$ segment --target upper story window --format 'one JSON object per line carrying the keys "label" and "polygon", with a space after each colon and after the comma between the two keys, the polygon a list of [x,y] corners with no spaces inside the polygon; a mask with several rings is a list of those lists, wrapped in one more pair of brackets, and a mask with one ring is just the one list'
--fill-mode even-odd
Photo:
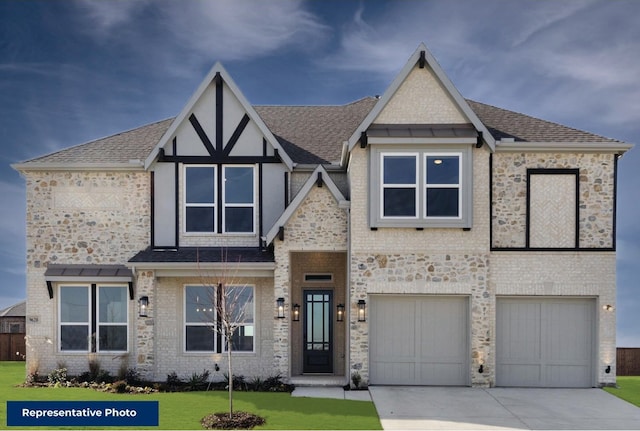
{"label": "upper story window", "polygon": [[370,197],[370,227],[471,227],[472,205],[472,151],[470,146],[449,146],[445,149],[433,149],[429,146],[421,146],[417,152],[414,147],[409,151],[398,150],[393,146],[371,146],[370,163]]}
{"label": "upper story window", "polygon": [[435,217],[449,217],[458,218],[460,215],[461,181],[460,183],[461,175],[460,168],[461,154],[444,154],[440,155],[427,153],[425,156],[424,166],[425,170],[425,184],[424,215],[426,218]]}
{"label": "upper story window", "polygon": [[198,165],[196,166],[185,166],[185,223],[185,232],[192,233],[255,233],[256,200],[255,195],[255,167],[251,165]]}

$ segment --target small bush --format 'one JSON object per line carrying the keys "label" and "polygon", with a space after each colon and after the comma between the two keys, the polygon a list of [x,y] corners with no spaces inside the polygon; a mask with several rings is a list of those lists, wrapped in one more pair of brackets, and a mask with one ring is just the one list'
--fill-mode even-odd
{"label": "small bush", "polygon": [[125,378],[124,379],[129,385],[136,386],[142,383],[142,378],[141,380],[140,374],[137,370],[133,368],[129,368],[125,374]]}
{"label": "small bush", "polygon": [[62,384],[66,383],[67,379],[67,368],[59,368],[52,370],[48,375],[48,382],[51,384]]}
{"label": "small bush", "polygon": [[208,383],[210,372],[205,369],[201,374],[194,372],[190,378],[187,382],[187,386],[188,386],[190,390],[195,391],[200,390],[205,388]]}
{"label": "small bush", "polygon": [[112,384],[112,388],[115,389],[116,393],[126,393],[127,391],[127,381],[122,380],[118,381],[117,381]]}

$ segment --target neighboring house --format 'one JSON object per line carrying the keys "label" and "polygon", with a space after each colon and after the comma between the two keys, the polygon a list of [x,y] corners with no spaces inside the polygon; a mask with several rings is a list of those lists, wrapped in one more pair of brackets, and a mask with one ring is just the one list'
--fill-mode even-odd
{"label": "neighboring house", "polygon": [[247,315],[235,339],[234,366],[239,375],[264,377],[278,374],[295,383],[346,384],[356,372],[365,384],[566,387],[590,387],[615,383],[615,303],[616,299],[615,226],[617,162],[632,145],[464,99],[423,44],[380,98],[367,97],[343,106],[252,106],[223,67],[217,63],[176,117],[14,165],[27,181],[27,250],[28,334],[37,348],[26,359],[39,363],[41,375],[63,361],[73,374],[86,371],[89,352],[106,368],[116,370],[123,359],[147,378],[162,381],[174,370],[181,376],[227,364],[223,340],[207,327],[197,313],[217,300],[204,292],[203,275],[234,274],[233,284],[250,287],[242,299]]}
{"label": "neighboring house", "polygon": [[26,301],[21,301],[0,311],[0,361],[17,360],[24,360],[26,352],[25,337]]}

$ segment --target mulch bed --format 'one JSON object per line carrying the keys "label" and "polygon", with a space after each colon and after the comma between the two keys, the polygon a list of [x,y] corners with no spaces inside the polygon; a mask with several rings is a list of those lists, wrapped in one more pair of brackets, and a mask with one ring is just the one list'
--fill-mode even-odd
{"label": "mulch bed", "polygon": [[228,413],[216,413],[205,416],[201,421],[202,426],[206,429],[251,429],[256,426],[264,424],[265,422],[264,418],[245,412],[234,412],[230,418]]}

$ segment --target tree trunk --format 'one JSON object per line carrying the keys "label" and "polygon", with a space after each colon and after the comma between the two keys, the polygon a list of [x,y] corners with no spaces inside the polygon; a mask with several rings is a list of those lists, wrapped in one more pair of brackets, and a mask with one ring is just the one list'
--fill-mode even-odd
{"label": "tree trunk", "polygon": [[231,334],[227,338],[228,362],[229,389],[229,418],[232,419],[233,411],[233,385],[232,362],[232,347]]}

